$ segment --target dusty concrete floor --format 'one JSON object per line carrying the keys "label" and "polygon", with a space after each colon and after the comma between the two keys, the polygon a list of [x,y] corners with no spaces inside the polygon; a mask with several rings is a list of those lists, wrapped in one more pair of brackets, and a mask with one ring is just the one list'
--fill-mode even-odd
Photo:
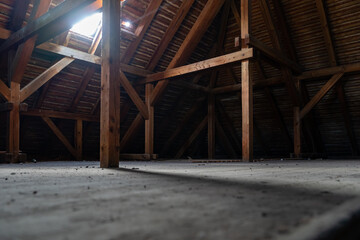
{"label": "dusty concrete floor", "polygon": [[184,162],[121,162],[119,170],[100,169],[98,162],[49,162],[14,165],[0,165],[0,239],[163,239],[280,239],[292,234],[302,227],[313,222],[320,216],[328,213],[360,195],[360,161],[274,161],[255,163],[214,163],[208,164]]}

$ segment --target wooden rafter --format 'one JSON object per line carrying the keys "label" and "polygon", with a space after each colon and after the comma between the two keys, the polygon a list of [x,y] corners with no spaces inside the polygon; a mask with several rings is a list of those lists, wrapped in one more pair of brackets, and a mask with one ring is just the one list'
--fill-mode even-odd
{"label": "wooden rafter", "polygon": [[[208,1],[195,22],[187,36],[180,47],[167,68],[170,69],[184,64],[189,57],[200,41],[203,35],[206,31],[221,8],[225,0],[215,0],[211,1]],[[159,101],[166,88],[169,83],[169,80],[165,80],[158,83],[155,88],[153,94],[151,102],[152,105]]]}
{"label": "wooden rafter", "polygon": [[150,1],[149,5],[146,10],[143,17],[141,19],[136,30],[135,29],[135,34],[136,38],[130,44],[127,48],[125,52],[122,56],[122,57],[121,61],[125,63],[129,63],[131,60],[135,52],[143,38],[146,32],[157,12],[163,0],[152,0],[154,1]]}
{"label": "wooden rafter", "polygon": [[[17,82],[20,83],[28,63],[30,59],[38,36],[34,35],[18,46],[17,51],[14,58],[11,69],[10,68],[11,76],[11,81]],[[41,1],[36,1],[36,5],[34,5],[28,24],[31,24],[32,21],[34,21],[47,12],[49,8],[51,1],[52,0],[45,0]]]}
{"label": "wooden rafter", "polygon": [[29,110],[25,112],[21,112],[21,115],[39,117],[46,117],[62,119],[81,120],[91,122],[100,122],[100,120],[98,116],[89,115],[85,114],[75,113],[62,112],[50,110],[46,110],[40,109],[42,110],[33,109],[29,109]]}
{"label": "wooden rafter", "polygon": [[0,79],[0,94],[8,101],[9,101],[11,92],[7,85]]}

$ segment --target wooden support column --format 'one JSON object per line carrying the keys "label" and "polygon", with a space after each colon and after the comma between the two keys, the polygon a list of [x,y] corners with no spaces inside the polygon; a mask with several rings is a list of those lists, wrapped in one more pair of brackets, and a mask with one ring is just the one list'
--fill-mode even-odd
{"label": "wooden support column", "polygon": [[301,123],[300,112],[300,108],[296,106],[294,108],[294,151],[295,157],[300,157],[301,149]]}
{"label": "wooden support column", "polygon": [[12,155],[11,162],[14,163],[18,162],[19,158],[20,148],[20,109],[19,111],[20,105],[20,83],[11,82],[10,102],[13,103],[13,109],[10,111],[8,121],[8,139],[7,148],[8,146],[7,152],[11,154]]}
{"label": "wooden support column", "polygon": [[[253,160],[253,88],[252,79],[250,75],[250,62],[251,61],[247,60],[242,61],[241,76],[241,82],[242,86],[241,90],[242,96],[242,160],[248,162]],[[251,1],[247,0],[241,0],[241,37],[244,41],[246,37],[250,32],[250,27]],[[247,48],[247,46],[243,44],[242,48]]]}
{"label": "wooden support column", "polygon": [[[215,102],[215,95],[209,92],[208,97],[208,159],[213,159],[215,158],[216,140],[216,136],[215,138],[216,132],[216,123]],[[210,81],[210,85],[209,86],[211,90],[215,85],[216,80],[217,76],[217,71],[213,71],[211,75]]]}
{"label": "wooden support column", "polygon": [[151,98],[153,90],[154,89],[153,84],[147,84],[145,87],[145,100],[149,116],[147,120],[145,120],[145,154],[153,154],[154,152],[154,107],[151,103]]}
{"label": "wooden support column", "polygon": [[102,55],[101,78],[101,104],[100,117],[101,121],[100,128],[100,167],[111,168],[117,168],[119,164],[120,128],[120,81],[119,77],[120,61],[120,19],[121,3],[117,0],[108,0],[103,2],[103,32]]}
{"label": "wooden support column", "polygon": [[77,161],[81,161],[82,160],[82,156],[83,136],[83,121],[79,119],[77,121],[76,119],[75,132],[75,141],[76,153],[76,157]]}

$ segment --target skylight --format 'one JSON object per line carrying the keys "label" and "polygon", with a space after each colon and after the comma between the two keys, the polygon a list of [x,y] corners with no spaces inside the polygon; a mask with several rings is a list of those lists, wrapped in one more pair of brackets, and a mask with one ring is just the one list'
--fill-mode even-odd
{"label": "skylight", "polygon": [[92,37],[95,33],[101,23],[102,19],[102,13],[95,13],[85,18],[79,22],[74,25],[73,26],[70,30],[73,32],[90,37]]}
{"label": "skylight", "polygon": [[[73,32],[89,37],[93,37],[99,26],[101,26],[102,22],[102,13],[100,12],[101,13],[96,13],[89,16],[85,18],[79,22],[74,25],[73,26],[70,30]],[[132,28],[133,25],[128,21],[122,21],[121,24],[124,27],[128,30]]]}

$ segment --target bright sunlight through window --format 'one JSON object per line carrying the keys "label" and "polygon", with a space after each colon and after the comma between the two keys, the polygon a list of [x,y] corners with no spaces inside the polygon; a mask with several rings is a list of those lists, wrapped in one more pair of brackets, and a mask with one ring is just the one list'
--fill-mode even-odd
{"label": "bright sunlight through window", "polygon": [[94,14],[89,16],[85,18],[79,22],[74,25],[70,30],[73,32],[90,37],[94,35],[100,24],[102,20],[102,13],[96,13]]}
{"label": "bright sunlight through window", "polygon": [[[102,21],[102,13],[100,12],[101,13],[96,13],[85,18],[79,22],[74,25],[73,26],[70,30],[73,32],[90,37],[92,37],[93,36],[100,25]],[[128,21],[122,21],[122,26],[123,26],[128,29],[132,27],[132,24]]]}

